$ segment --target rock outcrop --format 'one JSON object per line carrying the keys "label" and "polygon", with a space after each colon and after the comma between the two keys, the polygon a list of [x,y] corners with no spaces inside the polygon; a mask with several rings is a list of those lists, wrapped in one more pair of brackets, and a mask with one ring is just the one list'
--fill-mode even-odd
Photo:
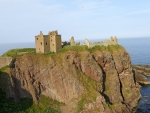
{"label": "rock outcrop", "polygon": [[135,71],[146,76],[150,76],[150,66],[148,65],[134,65],[132,66]]}
{"label": "rock outcrop", "polygon": [[146,65],[134,65],[132,66],[134,71],[136,80],[139,84],[144,85],[150,85],[150,83],[147,79],[146,76],[150,76],[150,66]]}
{"label": "rock outcrop", "polygon": [[[12,82],[13,89],[10,89],[12,93],[10,94],[17,100],[24,97],[32,98],[37,105],[40,95],[44,95],[58,101],[66,104],[66,109],[62,108],[62,112],[66,112],[75,113],[75,112],[86,113],[92,112],[93,113],[131,113],[134,107],[136,107],[138,101],[140,97],[139,84],[136,82],[132,68],[130,57],[124,48],[118,45],[111,46],[105,47],[102,50],[100,46],[94,49],[85,50],[81,51],[71,50],[64,52],[56,53],[51,55],[27,53],[17,57],[12,61],[10,69],[10,75]],[[27,91],[31,94],[29,94],[23,90]]]}

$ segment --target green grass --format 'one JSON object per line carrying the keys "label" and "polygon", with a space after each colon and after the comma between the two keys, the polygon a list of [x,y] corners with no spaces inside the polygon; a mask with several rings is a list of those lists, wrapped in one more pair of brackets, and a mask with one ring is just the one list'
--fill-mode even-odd
{"label": "green grass", "polygon": [[84,46],[66,46],[59,51],[60,52],[65,52],[71,50],[78,51],[76,52],[88,50],[88,47],[83,45]]}
{"label": "green grass", "polygon": [[112,53],[117,51],[123,46],[121,46],[117,44],[118,45],[110,45],[108,46],[108,50]]}
{"label": "green grass", "polygon": [[32,53],[30,52],[35,53],[35,48],[23,48],[21,49],[12,49],[6,52],[1,56],[4,57],[14,57],[20,55],[18,54],[27,53]]}
{"label": "green grass", "polygon": [[47,55],[55,54],[55,52],[50,52],[52,51],[45,53]]}
{"label": "green grass", "polygon": [[[122,47],[123,46],[118,45],[114,45],[104,46],[103,45],[101,46],[97,45],[91,48],[89,48],[85,45],[80,45],[82,46],[66,46],[61,49],[58,53],[60,53],[73,50],[74,51],[80,52],[81,51],[87,51],[91,52],[99,50],[100,51],[107,50],[111,52],[112,54],[115,50],[116,51]],[[12,49],[6,52],[1,56],[3,57],[15,57],[21,54],[26,53],[35,53],[35,48],[24,48],[20,49]],[[48,53],[44,53],[47,55],[56,54],[53,52],[46,52]]]}
{"label": "green grass", "polygon": [[78,78],[81,84],[83,84],[83,85],[85,89],[85,90],[82,96],[80,101],[78,102],[77,113],[81,112],[84,108],[85,103],[86,104],[95,102],[98,95],[99,95],[99,91],[98,93],[97,88],[101,87],[101,83],[94,80],[90,77],[89,77],[83,73],[81,71],[77,70],[79,78]]}
{"label": "green grass", "polygon": [[81,99],[78,103],[78,107],[77,112],[78,113],[83,110],[83,107],[85,103],[86,99],[86,95],[83,95]]}
{"label": "green grass", "polygon": [[130,94],[132,92],[130,90],[126,90],[127,94]]}
{"label": "green grass", "polygon": [[0,113],[61,113],[60,109],[61,108],[59,107],[64,105],[64,103],[60,103],[55,100],[53,100],[49,98],[42,95],[41,96],[39,102],[39,104],[38,105],[34,104],[32,99],[26,98],[22,98],[19,103],[16,103],[12,100],[14,99],[7,99],[6,97],[6,93],[3,92],[1,88],[0,90]]}
{"label": "green grass", "polygon": [[99,51],[106,51],[104,50],[111,52],[112,53],[117,51],[123,47],[121,46],[117,44],[118,45],[114,45],[102,46],[104,45],[101,46],[97,45],[93,47],[88,49],[90,52],[94,52],[98,50]]}
{"label": "green grass", "polygon": [[0,69],[0,72],[2,72],[6,70],[9,66],[8,65],[3,67]]}
{"label": "green grass", "polygon": [[117,44],[118,45],[111,45],[105,46],[101,45],[103,46],[97,45],[91,48],[89,48],[85,45],[79,46],[66,46],[59,51],[58,53],[61,52],[65,52],[71,50],[78,51],[76,52],[85,51],[93,52],[99,50],[97,51],[102,51],[106,50],[112,53],[120,49],[121,48],[123,47],[121,46]]}
{"label": "green grass", "polygon": [[7,99],[6,97],[6,93],[1,90],[3,89],[0,89],[0,112],[3,113],[17,113],[25,110],[30,107],[33,103],[32,99],[26,98],[21,99],[21,101],[20,102],[16,104],[13,100],[14,99]]}
{"label": "green grass", "polygon": [[55,100],[49,98],[43,95],[41,95],[40,98],[38,105],[34,104],[25,111],[22,113],[61,113],[60,108],[62,106],[66,104],[62,103],[61,103]]}

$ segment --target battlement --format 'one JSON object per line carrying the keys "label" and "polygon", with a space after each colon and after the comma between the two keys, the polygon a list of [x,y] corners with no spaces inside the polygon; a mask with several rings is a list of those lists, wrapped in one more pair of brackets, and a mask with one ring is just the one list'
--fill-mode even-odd
{"label": "battlement", "polygon": [[58,34],[57,30],[53,30],[55,31],[51,31],[47,34],[50,35],[58,35]]}

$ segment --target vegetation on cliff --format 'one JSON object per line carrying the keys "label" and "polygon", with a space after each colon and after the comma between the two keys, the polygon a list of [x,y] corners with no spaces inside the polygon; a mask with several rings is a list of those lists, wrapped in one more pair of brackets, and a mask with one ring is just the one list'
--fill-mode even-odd
{"label": "vegetation on cliff", "polygon": [[118,45],[114,45],[102,46],[104,45],[100,46],[98,45],[91,48],[89,48],[85,45],[81,46],[66,46],[59,51],[60,52],[64,52],[72,50],[79,52],[82,51],[90,51],[90,52],[98,50],[100,51],[107,50],[111,52],[114,52],[118,50],[119,49],[123,48],[123,47],[117,44]]}
{"label": "vegetation on cliff", "polygon": [[65,105],[62,103],[60,103],[55,100],[53,100],[49,98],[42,95],[41,96],[39,102],[39,104],[37,105],[34,103],[32,99],[28,98],[24,98],[20,99],[19,103],[15,103],[13,99],[14,98],[8,98],[7,99],[6,94],[0,87],[0,113],[61,113],[60,108],[60,106]]}
{"label": "vegetation on cliff", "polygon": [[[10,87],[11,94],[8,93],[8,87],[6,91],[7,95],[10,95],[16,99],[21,99],[18,97],[26,97],[31,98],[32,96],[33,101],[32,105],[22,112],[39,112],[43,113],[48,112],[60,112],[64,113],[68,112],[75,113],[93,112],[97,113],[102,112],[115,113],[116,111],[121,113],[122,112],[130,113],[138,100],[140,96],[138,87],[134,78],[131,65],[130,56],[122,46],[118,45],[111,45],[107,46],[96,46],[92,48],[87,48],[87,46],[67,46],[60,50],[59,52],[55,53],[50,52],[45,54],[37,53],[29,53],[20,55],[15,58],[11,63],[10,68],[5,68],[9,71],[2,72],[1,75],[7,74],[7,77],[10,78],[10,82],[4,82],[0,83],[1,85],[7,87],[12,83],[14,87]],[[17,51],[16,53],[12,56],[16,56]],[[17,95],[16,93],[14,90],[17,90]],[[4,81],[9,80],[8,78]]]}
{"label": "vegetation on cliff", "polygon": [[35,48],[23,48],[21,49],[12,49],[6,52],[1,56],[4,57],[14,57],[24,53],[32,53],[30,52],[35,53]]}

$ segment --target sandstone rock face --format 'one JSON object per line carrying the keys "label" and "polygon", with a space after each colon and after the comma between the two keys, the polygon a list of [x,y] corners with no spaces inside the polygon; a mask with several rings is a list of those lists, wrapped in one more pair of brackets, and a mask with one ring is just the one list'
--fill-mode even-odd
{"label": "sandstone rock face", "polygon": [[[128,54],[124,48],[120,47],[120,48],[113,52],[108,50],[109,49],[104,50],[100,50],[82,51],[78,52],[73,50],[67,51],[63,53],[57,53],[52,55],[32,54],[25,54],[16,58],[12,63],[11,70],[11,77],[13,81],[15,98],[18,99],[23,97],[27,97],[32,98],[38,105],[38,99],[41,94],[47,96],[60,102],[64,102],[68,107],[65,112],[70,112],[75,113],[78,108],[81,102],[83,108],[77,111],[81,113],[86,113],[90,112],[95,113],[131,113],[133,108],[137,105],[140,95],[139,87],[134,78],[134,73],[132,72],[132,68],[129,54]],[[74,102],[74,106],[69,106],[70,102]],[[23,89],[24,89],[31,94],[25,93]],[[72,107],[75,109],[73,110],[67,111]]]}

